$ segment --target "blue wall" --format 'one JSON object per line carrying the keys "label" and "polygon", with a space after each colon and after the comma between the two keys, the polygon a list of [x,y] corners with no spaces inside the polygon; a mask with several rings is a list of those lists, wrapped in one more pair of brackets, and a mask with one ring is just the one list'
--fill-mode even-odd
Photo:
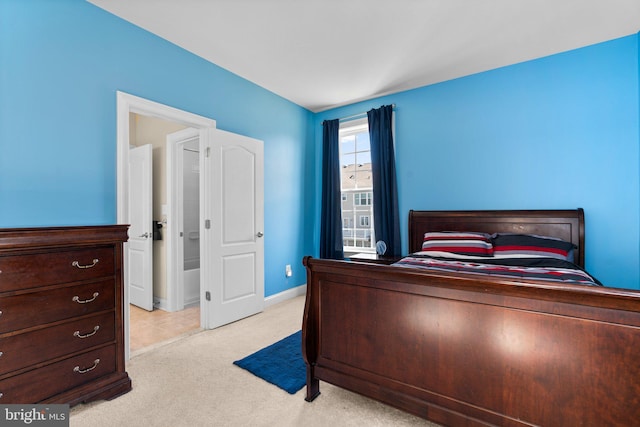
{"label": "blue wall", "polygon": [[[407,214],[410,209],[557,209],[583,207],[586,215],[586,265],[588,270],[607,285],[640,289],[639,266],[640,217],[639,204],[640,157],[638,34],[600,44],[327,111],[316,115],[314,129],[316,144],[316,194],[320,194],[321,125],[323,120],[348,116],[387,104],[396,104],[396,146],[402,234],[406,252]],[[318,195],[315,201],[318,213],[320,200]]]}
{"label": "blue wall", "polygon": [[[344,117],[389,103],[396,104],[396,138],[402,233],[405,237],[408,209],[490,209],[585,208],[587,226],[587,269],[608,285],[639,289],[640,198],[639,53],[637,35],[331,110],[316,115],[82,0],[0,0],[0,227],[114,223],[116,219],[116,91],[122,91],[215,119],[219,128],[265,141],[265,293],[269,296],[306,282],[300,259],[306,254],[317,254],[319,226],[321,140],[321,123],[323,119]],[[284,278],[284,264],[293,264],[293,278]]]}
{"label": "blue wall", "polygon": [[[314,249],[304,231],[314,227],[305,214],[305,183],[315,178],[304,169],[314,142],[311,132],[312,113],[286,100],[82,0],[0,0],[0,227],[40,226],[78,224],[107,224],[116,222],[116,91],[122,91],[214,119],[218,128],[264,140],[265,150],[265,292],[268,296],[305,283],[306,279],[300,260]],[[284,274],[284,264],[292,264],[294,276],[287,279]]]}

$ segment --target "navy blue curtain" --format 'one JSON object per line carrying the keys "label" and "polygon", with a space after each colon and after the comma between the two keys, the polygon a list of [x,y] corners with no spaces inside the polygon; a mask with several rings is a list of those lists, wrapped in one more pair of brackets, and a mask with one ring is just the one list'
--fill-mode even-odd
{"label": "navy blue curtain", "polygon": [[392,119],[393,105],[388,105],[367,111],[371,148],[373,191],[374,219],[374,229],[376,241],[385,241],[387,248],[386,255],[392,255],[397,256],[401,255],[401,250],[398,201],[395,162],[394,147],[392,131]]}
{"label": "navy blue curtain", "polygon": [[322,173],[322,197],[320,243],[320,257],[331,259],[344,259],[343,248],[341,205],[341,183],[339,149],[339,119],[327,120],[323,122],[323,150]]}

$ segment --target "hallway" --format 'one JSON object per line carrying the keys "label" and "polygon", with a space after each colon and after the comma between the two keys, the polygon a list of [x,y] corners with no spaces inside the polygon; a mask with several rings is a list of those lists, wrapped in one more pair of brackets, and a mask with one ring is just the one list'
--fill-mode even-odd
{"label": "hallway", "polygon": [[173,312],[169,312],[159,309],[155,309],[151,312],[145,310],[130,304],[130,353],[132,357],[139,353],[160,343],[172,340],[181,336],[200,330],[200,306],[196,304],[181,311]]}

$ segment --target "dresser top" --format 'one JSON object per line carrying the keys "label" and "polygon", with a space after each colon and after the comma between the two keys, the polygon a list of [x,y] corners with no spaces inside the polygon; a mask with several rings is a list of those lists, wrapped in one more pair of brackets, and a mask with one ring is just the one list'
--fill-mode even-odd
{"label": "dresser top", "polygon": [[32,247],[58,247],[95,244],[103,244],[124,242],[128,240],[127,230],[129,225],[97,225],[95,226],[68,226],[46,227],[20,228],[0,228],[0,251],[29,248]]}

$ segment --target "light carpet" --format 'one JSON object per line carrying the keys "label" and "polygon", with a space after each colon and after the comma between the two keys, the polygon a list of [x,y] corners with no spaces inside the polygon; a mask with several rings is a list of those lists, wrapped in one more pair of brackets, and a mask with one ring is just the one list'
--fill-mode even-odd
{"label": "light carpet", "polygon": [[364,426],[437,426],[422,419],[361,396],[323,382],[320,386],[321,394],[313,403],[304,401],[305,389],[290,394],[233,365],[234,361],[260,349],[300,329],[304,302],[304,297],[297,297],[268,308],[262,313],[213,330],[201,332],[136,355],[126,365],[133,384],[132,391],[111,401],[100,401],[71,408],[70,427],[111,427],[160,426],[164,427],[199,426]]}

